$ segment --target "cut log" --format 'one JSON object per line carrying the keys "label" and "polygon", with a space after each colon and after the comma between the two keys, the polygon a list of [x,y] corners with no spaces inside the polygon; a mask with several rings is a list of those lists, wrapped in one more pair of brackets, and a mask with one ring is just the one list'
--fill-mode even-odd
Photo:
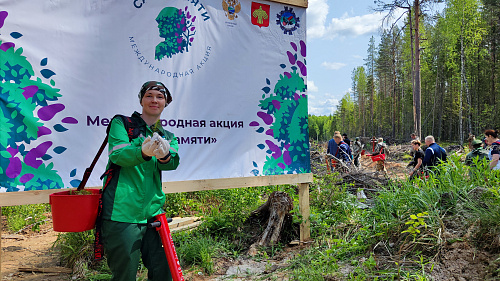
{"label": "cut log", "polygon": [[284,222],[287,215],[290,216],[289,212],[293,209],[293,200],[286,192],[275,191],[269,196],[268,200],[250,215],[250,218],[254,217],[261,221],[267,220],[267,226],[257,241],[250,246],[248,254],[253,256],[257,254],[257,248],[263,246],[267,246],[275,244],[279,241]]}

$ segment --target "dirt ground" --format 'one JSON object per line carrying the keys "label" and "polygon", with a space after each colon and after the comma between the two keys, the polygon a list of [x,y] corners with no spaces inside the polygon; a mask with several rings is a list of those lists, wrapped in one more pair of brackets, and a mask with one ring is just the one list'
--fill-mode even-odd
{"label": "dirt ground", "polygon": [[[41,226],[41,231],[37,233],[29,231],[21,232],[17,234],[9,234],[4,227],[2,233],[1,245],[2,249],[1,256],[1,272],[2,280],[20,280],[55,281],[70,280],[70,274],[71,270],[60,266],[59,257],[55,252],[51,250],[53,244],[57,237],[57,232],[53,232],[51,220]],[[36,271],[28,272],[20,271],[19,268],[36,269]],[[45,273],[38,271],[46,271],[51,270],[57,273]],[[5,222],[5,218],[2,218],[2,222]]]}
{"label": "dirt ground", "polygon": [[[52,231],[52,223],[49,221],[41,227],[39,234],[29,231],[14,234],[10,234],[3,228],[1,240],[1,280],[23,281],[28,280],[41,280],[54,281],[71,280],[71,274],[69,269],[61,267],[57,253],[50,249],[57,238],[57,232]],[[431,275],[434,281],[453,281],[500,280],[496,272],[499,268],[500,258],[485,251],[481,251],[458,238],[457,242],[444,245],[437,258],[438,262],[434,265]],[[283,252],[273,259],[259,261],[252,258],[241,258],[234,260],[227,258],[222,258],[216,261],[215,268],[215,273],[210,276],[206,276],[201,272],[191,269],[185,272],[185,280],[213,281],[230,280],[264,280],[262,276],[273,276],[269,280],[291,280],[285,276],[278,270],[286,266],[288,261],[309,245],[287,247]],[[393,155],[394,161],[387,160],[387,168],[389,177],[405,178],[406,170],[406,163],[397,154]],[[361,162],[363,171],[369,173],[374,172],[374,166],[369,157],[364,157]],[[312,161],[314,173],[327,173],[326,169],[317,163],[324,163],[324,159],[316,159]],[[20,271],[19,268],[29,268],[37,270],[30,272]],[[60,271],[60,273],[45,273],[40,271],[47,270]],[[348,274],[350,270],[348,265],[341,272]],[[380,253],[379,262],[384,261],[384,253]],[[4,225],[6,218],[1,218]],[[451,230],[453,225],[447,225]],[[405,147],[399,149],[405,151]]]}

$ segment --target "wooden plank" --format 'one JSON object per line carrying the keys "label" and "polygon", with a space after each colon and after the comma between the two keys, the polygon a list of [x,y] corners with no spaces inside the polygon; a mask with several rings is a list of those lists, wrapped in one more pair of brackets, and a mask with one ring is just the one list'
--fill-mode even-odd
{"label": "wooden plank", "polygon": [[169,229],[172,229],[170,230],[177,228],[194,223],[200,220],[200,218],[198,217],[186,217],[182,218],[178,217],[174,217],[173,219],[172,217],[172,222],[168,223]]}
{"label": "wooden plank", "polygon": [[[162,186],[165,193],[191,192],[192,191],[210,190],[236,188],[275,185],[289,184],[308,183],[313,181],[313,173],[304,173],[303,174],[277,175],[233,178],[211,179],[189,181],[163,182]],[[0,206],[9,206],[33,204],[49,203],[49,195],[60,191],[73,190],[74,188],[69,189],[43,190],[36,191],[10,192],[0,193]],[[85,187],[88,189],[100,189],[103,187],[99,186],[97,187]]]}
{"label": "wooden plank", "polygon": [[18,270],[22,272],[30,272],[49,273],[72,273],[72,269],[68,268],[60,267],[40,268],[34,267],[19,267]]}
{"label": "wooden plank", "polygon": [[305,173],[303,174],[279,175],[248,177],[232,178],[212,179],[188,181],[166,182],[163,183],[163,191],[167,193],[190,192],[195,191],[224,189],[249,187],[276,185],[289,184],[308,183],[313,181],[313,173]]}
{"label": "wooden plank", "polygon": [[72,189],[57,189],[53,190],[28,191],[18,192],[12,192],[0,193],[0,206],[8,206],[23,205],[32,204],[49,203],[49,195],[53,193],[69,190]]}
{"label": "wooden plank", "polygon": [[274,2],[291,5],[300,7],[307,8],[308,6],[308,0],[270,0],[268,1]]}
{"label": "wooden plank", "polygon": [[187,230],[195,228],[202,223],[202,221],[199,221],[186,225],[176,228],[171,229],[171,233],[177,232],[180,231]]}
{"label": "wooden plank", "polygon": [[303,242],[310,240],[310,216],[309,193],[309,183],[299,183],[299,205],[300,213],[302,217],[302,221],[300,227],[300,241]]}

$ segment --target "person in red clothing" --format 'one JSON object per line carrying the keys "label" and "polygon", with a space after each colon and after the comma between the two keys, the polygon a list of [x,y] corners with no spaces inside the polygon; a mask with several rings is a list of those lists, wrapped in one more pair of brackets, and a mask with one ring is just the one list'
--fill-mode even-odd
{"label": "person in red clothing", "polygon": [[375,137],[374,135],[370,141],[372,148],[372,153],[375,152],[375,147],[377,143],[377,139]]}
{"label": "person in red clothing", "polygon": [[[376,144],[373,154],[372,152],[372,156],[383,154],[385,155],[387,151],[387,145],[383,142],[383,138],[379,138],[378,141],[377,146]],[[377,161],[376,162],[376,170],[375,175],[378,175],[379,173],[383,173],[385,177],[387,175],[387,171],[385,167],[385,160],[379,160]]]}

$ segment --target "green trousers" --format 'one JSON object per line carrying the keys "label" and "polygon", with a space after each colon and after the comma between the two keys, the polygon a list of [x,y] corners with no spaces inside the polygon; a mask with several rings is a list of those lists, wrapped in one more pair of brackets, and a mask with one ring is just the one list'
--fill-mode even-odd
{"label": "green trousers", "polygon": [[144,264],[148,271],[148,280],[157,281],[167,281],[172,279],[165,253],[163,249],[161,239],[158,233],[155,229],[149,229],[146,225],[142,225],[103,220],[102,225],[102,233],[104,249],[109,267],[113,274],[112,281],[135,281],[141,256]]}

